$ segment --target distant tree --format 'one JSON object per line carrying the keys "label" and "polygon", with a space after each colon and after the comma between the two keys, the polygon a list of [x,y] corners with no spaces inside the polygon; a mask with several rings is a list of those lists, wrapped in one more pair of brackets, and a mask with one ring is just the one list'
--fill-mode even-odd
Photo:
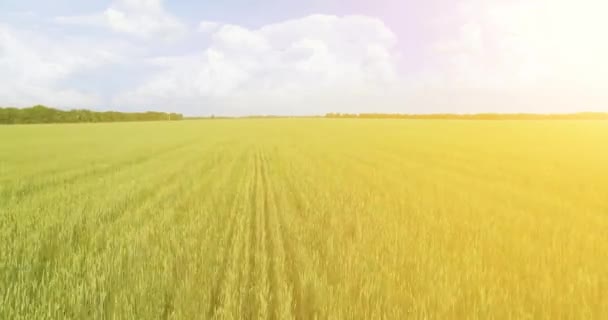
{"label": "distant tree", "polygon": [[176,113],[150,112],[138,113],[126,113],[110,111],[106,112],[98,112],[82,109],[64,111],[40,105],[32,107],[20,109],[14,108],[0,108],[0,124],[6,124],[53,123],[99,122],[134,121],[153,121],[176,120],[183,120],[183,115]]}

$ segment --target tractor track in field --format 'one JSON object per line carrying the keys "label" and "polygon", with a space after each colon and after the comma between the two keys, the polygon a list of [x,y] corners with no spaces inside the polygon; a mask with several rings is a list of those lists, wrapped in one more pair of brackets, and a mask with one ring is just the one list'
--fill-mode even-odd
{"label": "tractor track in field", "polygon": [[[279,236],[285,257],[286,278],[291,289],[292,298],[291,305],[291,312],[295,319],[307,319],[312,317],[306,314],[303,302],[303,292],[298,270],[299,263],[294,244],[290,237],[285,217],[287,210],[279,207],[276,212]],[[286,174],[286,172],[281,172],[285,175],[282,180],[287,192],[292,196],[295,201],[295,208],[299,216],[304,207],[303,201],[297,192],[294,185]]]}
{"label": "tractor track in field", "polygon": [[[243,188],[239,188],[237,193],[233,197],[228,226],[227,227],[226,236],[222,238],[226,240],[223,246],[221,262],[219,268],[219,273],[216,277],[216,280],[211,291],[211,299],[207,313],[209,319],[215,318],[219,310],[222,306],[221,296],[225,289],[225,285],[230,262],[233,257],[236,246],[234,242],[236,235],[235,229],[237,228],[238,221],[239,207],[238,205],[241,199]],[[253,178],[249,183],[248,189],[256,190],[255,181]]]}
{"label": "tractor track in field", "polygon": [[271,179],[269,174],[267,154],[262,154],[263,164],[265,164],[263,169],[263,178],[267,185],[266,192],[266,198],[271,198],[276,202],[272,209],[265,210],[267,216],[273,215],[274,224],[273,228],[276,235],[273,253],[282,252],[284,260],[282,271],[284,274],[280,275],[275,272],[275,279],[281,276],[291,292],[291,299],[289,307],[290,314],[296,319],[306,319],[310,317],[305,314],[302,295],[302,286],[299,275],[298,260],[294,244],[290,239],[287,224],[285,218],[286,212],[284,208],[281,208],[277,190],[276,188],[271,188],[269,182]]}
{"label": "tractor track in field", "polygon": [[263,217],[264,221],[264,236],[265,246],[267,250],[267,269],[270,292],[269,299],[269,317],[272,319],[276,319],[278,313],[277,310],[277,304],[278,300],[277,291],[278,286],[277,283],[276,260],[276,249],[271,237],[272,231],[270,224],[270,203],[269,196],[270,188],[267,170],[266,156],[261,151],[257,154],[258,164],[257,168],[259,177],[258,181],[261,185]]}
{"label": "tractor track in field", "polygon": [[[245,306],[245,318],[254,318],[263,315],[270,319],[278,319],[282,316],[280,312],[281,296],[281,280],[286,281],[292,296],[288,312],[297,319],[306,319],[302,295],[302,286],[298,272],[298,260],[294,245],[289,236],[285,217],[277,203],[277,192],[271,183],[269,159],[263,150],[258,149],[251,152],[247,173],[248,181],[233,198],[231,212],[224,238],[225,239],[217,274],[211,293],[211,299],[207,315],[209,319],[221,316],[221,311],[227,302],[223,300],[228,290],[235,289],[234,285],[239,286],[241,306]],[[242,259],[242,272],[235,278],[229,278],[228,273],[234,267],[231,262]],[[246,218],[240,217],[239,203],[246,201],[248,214]],[[284,255],[285,260],[282,265],[280,258],[276,255]],[[238,237],[243,232],[242,238]]]}
{"label": "tractor track in field", "polygon": [[245,298],[249,306],[249,310],[248,318],[253,319],[257,315],[256,300],[256,295],[255,288],[256,284],[255,280],[256,264],[256,254],[258,246],[257,241],[257,231],[259,227],[257,221],[258,217],[256,209],[255,211],[256,201],[255,197],[257,190],[257,184],[256,182],[258,177],[257,162],[257,158],[254,158],[254,168],[252,190],[250,200],[251,215],[250,220],[250,227],[248,243],[250,252],[248,263],[248,275],[247,282],[248,296]]}

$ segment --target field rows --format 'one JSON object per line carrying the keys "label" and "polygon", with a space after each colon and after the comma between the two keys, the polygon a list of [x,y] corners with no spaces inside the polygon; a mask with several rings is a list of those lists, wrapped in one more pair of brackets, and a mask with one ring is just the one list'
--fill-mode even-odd
{"label": "field rows", "polygon": [[2,126],[0,132],[0,319],[104,318],[297,319],[326,318],[355,319],[386,318],[519,318],[605,318],[608,314],[608,248],[608,152],[601,143],[608,140],[608,125],[604,122],[553,121],[501,122],[366,120],[287,119],[281,120],[230,120],[80,125]]}

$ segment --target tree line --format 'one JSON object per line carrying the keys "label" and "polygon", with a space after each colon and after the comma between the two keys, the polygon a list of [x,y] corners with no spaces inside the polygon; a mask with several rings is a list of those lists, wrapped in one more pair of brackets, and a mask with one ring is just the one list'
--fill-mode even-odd
{"label": "tree line", "polygon": [[112,111],[102,112],[98,112],[84,109],[70,110],[66,111],[47,107],[40,105],[28,108],[0,108],[0,124],[30,124],[53,123],[68,123],[91,122],[114,122],[137,121],[149,121],[182,120],[184,115],[176,113],[150,112],[129,113]]}
{"label": "tree line", "polygon": [[395,114],[373,113],[362,113],[358,114],[340,113],[329,113],[324,116],[327,118],[355,118],[378,119],[441,119],[464,120],[608,120],[608,113],[592,112],[580,112],[582,113],[560,114],[532,114],[522,113],[506,114],[492,113],[470,114]]}

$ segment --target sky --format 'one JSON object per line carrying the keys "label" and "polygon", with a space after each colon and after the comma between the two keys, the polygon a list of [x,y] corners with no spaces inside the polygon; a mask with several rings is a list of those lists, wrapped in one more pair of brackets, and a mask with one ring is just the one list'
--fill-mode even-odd
{"label": "sky", "polygon": [[42,104],[63,109],[80,108],[99,110],[179,112],[188,115],[306,115],[332,112],[443,113],[517,112],[556,113],[591,111],[608,111],[608,18],[608,2],[601,0],[314,0],[310,1],[246,0],[205,1],[183,0],[53,0],[1,0],[0,5],[0,105],[22,107]]}

